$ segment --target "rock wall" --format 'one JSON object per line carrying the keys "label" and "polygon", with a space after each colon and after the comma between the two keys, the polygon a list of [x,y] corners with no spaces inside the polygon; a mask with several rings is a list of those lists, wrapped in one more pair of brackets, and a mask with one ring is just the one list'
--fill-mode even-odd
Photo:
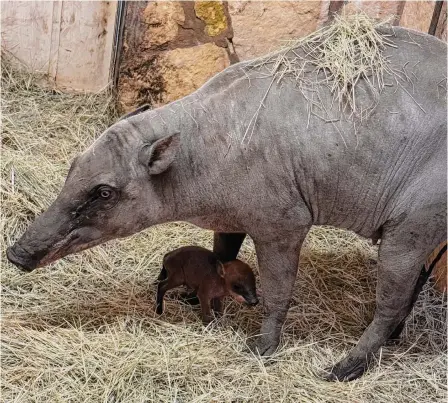
{"label": "rock wall", "polygon": [[125,24],[124,42],[121,57],[118,87],[120,105],[123,111],[127,112],[146,102],[156,106],[170,102],[191,93],[214,75],[232,63],[261,55],[278,46],[279,40],[303,36],[315,30],[324,21],[321,17],[323,2],[319,1],[294,2],[286,1],[234,1],[230,2],[210,1],[142,1],[128,3]]}
{"label": "rock wall", "polygon": [[418,30],[424,32],[428,32],[430,25],[433,12],[434,8],[434,1],[420,1],[416,2],[406,2],[400,21],[400,25],[406,27]]}
{"label": "rock wall", "polygon": [[230,1],[229,6],[229,12],[234,33],[233,40],[235,51],[240,60],[247,60],[264,54],[277,48],[281,40],[296,38],[304,36],[316,30],[322,23],[320,18],[322,3],[310,1],[300,2],[293,1],[289,2],[281,1],[272,2],[258,1]]}
{"label": "rock wall", "polygon": [[390,17],[394,19],[396,24],[399,23],[401,14],[405,3],[404,1],[354,1],[346,2],[344,8],[346,11],[353,12],[360,10],[364,12],[368,15],[373,18],[377,18],[384,19]]}
{"label": "rock wall", "polygon": [[441,13],[438,21],[438,25],[436,31],[436,36],[446,42],[448,41],[447,36],[447,19],[448,15],[447,10],[447,1],[444,1],[443,4]]}
{"label": "rock wall", "polygon": [[[358,0],[338,2],[322,1],[162,1],[127,2],[124,38],[119,71],[118,92],[121,109],[126,112],[146,103],[157,106],[176,100],[194,91],[214,75],[232,63],[262,55],[278,47],[282,40],[304,36],[317,29],[329,19],[329,10],[363,11],[375,18],[383,18],[392,15],[396,24],[427,32],[433,15],[435,1],[364,1]],[[440,17],[436,35],[446,40],[446,1]]]}
{"label": "rock wall", "polygon": [[236,60],[230,45],[233,37],[227,3],[208,1],[185,2],[173,1],[141,1],[128,3],[127,8],[123,45],[119,70],[118,93],[121,108],[126,112],[142,104],[149,103],[155,106],[167,103],[187,95],[192,92],[214,75],[228,66],[231,62]]}

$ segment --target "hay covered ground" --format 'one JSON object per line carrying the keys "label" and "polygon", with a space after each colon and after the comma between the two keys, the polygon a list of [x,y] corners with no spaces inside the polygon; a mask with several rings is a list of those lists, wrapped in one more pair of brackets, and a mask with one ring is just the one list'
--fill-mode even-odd
{"label": "hay covered ground", "polygon": [[[183,245],[195,244],[211,247],[212,234],[187,224],[177,223],[155,227],[123,241],[116,241],[64,259],[57,263],[24,275],[6,261],[4,250],[23,232],[28,222],[49,205],[61,187],[71,159],[117,118],[108,95],[66,95],[39,87],[35,78],[2,65],[2,151],[1,180],[2,203],[1,306],[1,400],[5,402],[380,402],[441,402],[447,399],[446,304],[441,297],[427,286],[405,328],[403,342],[398,346],[382,348],[378,365],[360,379],[351,383],[326,383],[316,376],[322,369],[338,361],[355,343],[373,316],[376,252],[369,242],[350,233],[329,228],[316,228],[310,233],[303,251],[294,298],[283,333],[281,348],[269,363],[245,352],[245,340],[258,330],[261,319],[261,308],[250,309],[227,300],[225,316],[207,328],[203,328],[197,310],[174,299],[167,299],[165,314],[159,318],[154,315],[155,281],[164,252]],[[240,258],[256,266],[254,248],[250,240],[245,242]]]}

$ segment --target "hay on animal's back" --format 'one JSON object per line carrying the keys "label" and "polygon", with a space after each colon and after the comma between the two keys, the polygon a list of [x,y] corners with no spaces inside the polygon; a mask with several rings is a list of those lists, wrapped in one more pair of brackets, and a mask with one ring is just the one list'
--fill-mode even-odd
{"label": "hay on animal's back", "polygon": [[[373,95],[376,102],[384,86],[384,76],[393,73],[389,62],[384,53],[385,47],[390,46],[395,47],[391,35],[381,31],[383,27],[388,27],[390,19],[383,21],[376,21],[364,13],[336,15],[334,22],[303,38],[287,42],[283,49],[272,54],[255,60],[247,66],[248,70],[266,71],[273,81],[278,82],[286,78],[291,78],[297,81],[297,86],[307,98],[321,86],[327,87],[333,96],[333,102],[338,103],[341,110],[345,110],[365,118],[375,105],[366,106],[358,105],[356,97],[357,85],[362,81]],[[310,100],[311,106],[315,106],[325,114],[324,106],[318,98]]]}

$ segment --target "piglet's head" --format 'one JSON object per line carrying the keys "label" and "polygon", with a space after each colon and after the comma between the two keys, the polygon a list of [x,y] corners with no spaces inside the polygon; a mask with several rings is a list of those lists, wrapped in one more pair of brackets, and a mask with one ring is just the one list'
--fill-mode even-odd
{"label": "piglet's head", "polygon": [[126,120],[122,120],[111,127],[91,146],[73,161],[61,192],[51,206],[31,224],[21,238],[12,246],[7,249],[7,257],[14,264],[27,272],[45,265],[65,256],[94,246],[114,238],[129,236],[151,225],[170,219],[170,212],[166,202],[166,176],[175,163],[181,136],[177,133],[168,133],[161,137],[143,137],[139,131]]}
{"label": "piglet's head", "polygon": [[233,298],[239,302],[248,304],[249,305],[257,305],[259,301],[258,300],[256,289],[255,277],[250,267],[245,263],[239,260],[233,260],[220,266],[218,270],[220,275],[224,278],[228,292]]}

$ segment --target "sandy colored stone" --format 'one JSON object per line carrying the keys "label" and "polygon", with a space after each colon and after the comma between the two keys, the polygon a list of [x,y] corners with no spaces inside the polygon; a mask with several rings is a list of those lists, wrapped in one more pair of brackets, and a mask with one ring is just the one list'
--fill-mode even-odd
{"label": "sandy colored stone", "polygon": [[228,5],[234,33],[233,42],[237,54],[240,60],[247,60],[264,54],[281,46],[281,40],[301,37],[308,34],[318,28],[321,11],[321,1],[274,1],[230,1]]}
{"label": "sandy colored stone", "polygon": [[435,34],[438,38],[447,42],[447,3],[445,0],[443,3],[441,12],[437,26],[436,32]]}
{"label": "sandy colored stone", "polygon": [[137,93],[134,88],[128,80],[124,81],[126,82],[120,83],[118,95],[118,108],[120,112],[124,114],[130,112],[138,107],[139,105]]}
{"label": "sandy colored stone", "polygon": [[166,52],[162,55],[159,61],[160,69],[165,84],[163,98],[163,103],[168,103],[190,94],[204,84],[210,78],[230,65],[227,53],[224,49],[219,47],[211,43],[188,48],[178,49]]}
{"label": "sandy colored stone", "polygon": [[398,17],[399,13],[400,3],[399,1],[363,1],[358,0],[352,1],[343,6],[343,12],[355,13],[361,10],[362,11],[371,17],[374,18],[384,19],[388,17]]}
{"label": "sandy colored stone", "polygon": [[400,21],[400,26],[410,28],[427,33],[429,29],[434,9],[434,1],[419,1],[411,2],[407,1],[405,5]]}
{"label": "sandy colored stone", "polygon": [[206,25],[204,29],[205,33],[210,36],[216,36],[225,31],[227,27],[227,20],[222,2],[218,1],[195,1],[195,12],[196,16],[202,20]]}
{"label": "sandy colored stone", "polygon": [[150,1],[144,10],[143,15],[143,20],[148,26],[145,36],[145,41],[150,45],[162,45],[174,39],[178,35],[179,24],[182,24],[185,20],[185,16],[180,2],[172,1],[166,1],[156,2]]}
{"label": "sandy colored stone", "polygon": [[147,57],[141,60],[141,66],[137,69],[132,70],[131,75],[121,75],[119,83],[119,106],[124,113],[129,112],[141,105],[148,103],[155,107],[163,105],[188,95],[200,87],[209,79],[230,65],[226,50],[211,43],[202,45],[186,48],[182,48],[161,52],[156,55]]}

